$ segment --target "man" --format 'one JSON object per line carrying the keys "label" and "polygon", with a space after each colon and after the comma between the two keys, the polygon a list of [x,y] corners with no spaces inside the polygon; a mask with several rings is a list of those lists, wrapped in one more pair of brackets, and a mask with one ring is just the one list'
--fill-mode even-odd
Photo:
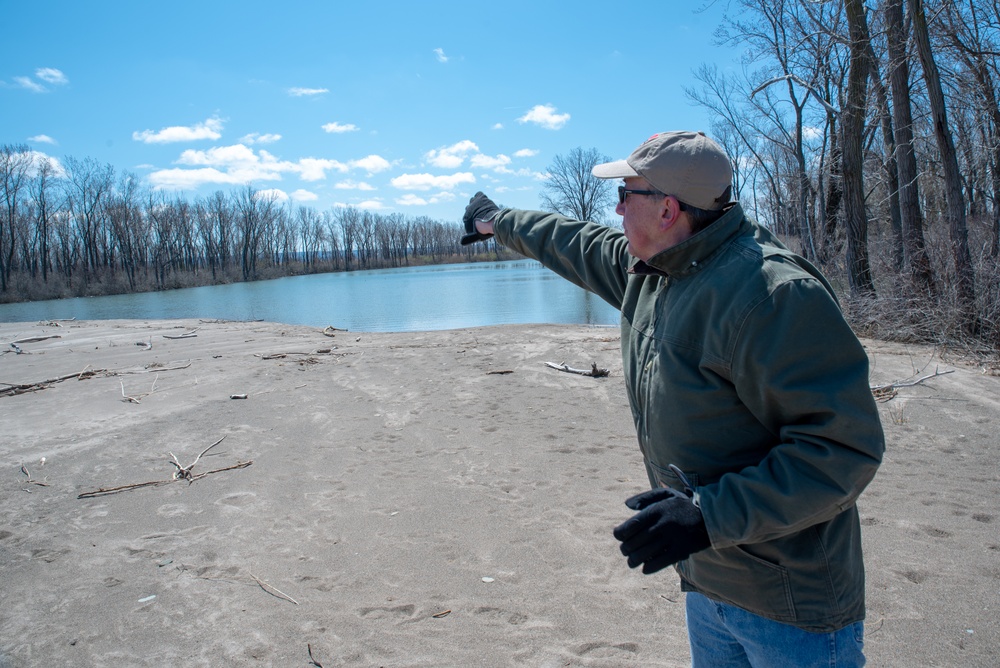
{"label": "man", "polygon": [[746,216],[731,196],[732,165],[720,146],[700,132],[668,132],[652,136],[624,160],[595,166],[594,177],[622,180],[616,212],[623,217],[623,231],[542,212],[501,209],[479,192],[466,208],[464,244],[491,237],[620,307],[623,366],[631,409],[652,490],[624,502],[636,514],[614,529],[629,566],[649,574],[674,564],[686,595],[687,621],[693,666],[863,666],[864,575],[857,498],[874,476],[885,448],[882,428],[868,382],[868,357],[841,314],[832,288],[819,271]]}

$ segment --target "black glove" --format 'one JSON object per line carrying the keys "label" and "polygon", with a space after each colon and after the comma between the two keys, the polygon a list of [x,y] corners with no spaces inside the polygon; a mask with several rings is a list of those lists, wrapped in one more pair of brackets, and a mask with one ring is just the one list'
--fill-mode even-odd
{"label": "black glove", "polygon": [[613,530],[615,538],[622,542],[621,551],[628,559],[629,568],[635,568],[643,563],[643,574],[651,574],[687,558],[692,554],[710,547],[711,543],[701,511],[687,495],[670,488],[657,488],[632,497],[625,501],[626,506],[639,512]]}
{"label": "black glove", "polygon": [[494,235],[479,233],[475,226],[475,220],[488,221],[500,212],[496,204],[481,192],[477,192],[470,201],[465,211],[463,218],[466,233],[461,239],[461,245],[467,245],[479,241],[488,239]]}

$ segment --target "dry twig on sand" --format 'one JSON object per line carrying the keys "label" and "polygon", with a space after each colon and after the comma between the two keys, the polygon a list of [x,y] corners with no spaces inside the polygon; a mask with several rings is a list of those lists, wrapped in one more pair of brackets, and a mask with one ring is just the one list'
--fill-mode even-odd
{"label": "dry twig on sand", "polygon": [[912,380],[896,381],[889,384],[869,386],[876,400],[882,402],[890,400],[896,396],[899,388],[915,386],[928,379],[954,372],[954,369],[950,370],[942,371],[936,369],[935,372]]}
{"label": "dry twig on sand", "polygon": [[171,339],[177,339],[194,338],[198,335],[196,333],[199,328],[196,328],[179,335],[168,335],[164,334],[162,338]]}
{"label": "dry twig on sand", "polygon": [[85,380],[91,378],[100,373],[108,373],[105,369],[88,370],[86,368],[82,371],[34,383],[22,384],[13,384],[0,382],[0,385],[6,385],[7,387],[0,388],[0,396],[10,396],[47,389],[53,384],[58,383],[73,378],[80,380]]}
{"label": "dry twig on sand", "polygon": [[61,335],[51,335],[47,336],[30,337],[18,340],[11,342],[15,344],[20,344],[33,343],[43,341],[48,339],[61,338]]}
{"label": "dry twig on sand", "polygon": [[315,660],[312,653],[311,644],[307,643],[307,647],[310,663],[318,668],[323,668],[322,664]]}
{"label": "dry twig on sand", "polygon": [[121,390],[123,398],[123,401],[126,401],[137,404],[141,402],[141,399],[154,393],[155,391],[155,386],[158,379],[158,373],[153,382],[149,392],[136,395],[126,395],[123,381],[120,381],[121,385]]}
{"label": "dry twig on sand", "polygon": [[185,467],[181,465],[179,461],[173,453],[168,453],[176,470],[170,480],[161,480],[130,484],[109,488],[100,488],[96,490],[79,494],[77,499],[91,498],[149,486],[157,486],[181,480],[187,480],[190,484],[199,479],[215,473],[243,468],[253,464],[252,460],[198,474],[192,472],[193,468],[203,456],[225,439],[225,435],[200,453],[191,464]]}
{"label": "dry twig on sand", "polygon": [[[96,490],[79,494],[78,499],[92,498],[150,486],[158,486],[175,482],[180,478],[170,478],[172,479],[154,481],[124,485],[110,488],[100,488]],[[252,465],[253,461],[249,460],[245,462],[238,462],[237,464],[192,475],[188,482],[192,482],[212,474],[233,470],[245,468]]]}
{"label": "dry twig on sand", "polygon": [[290,355],[299,355],[308,356],[314,354],[311,352],[279,352],[275,353],[271,353],[267,354],[255,353],[254,356],[264,360],[282,359]]}
{"label": "dry twig on sand", "polygon": [[174,479],[185,479],[193,483],[192,469],[205,454],[224,440],[227,436],[224,436],[206,448],[199,454],[191,464],[186,467],[182,467],[173,452],[169,453],[172,459],[172,463],[177,469],[173,475]]}
{"label": "dry twig on sand", "polygon": [[49,486],[48,483],[37,481],[32,479],[31,475],[27,469],[23,464],[20,468],[21,473],[22,473],[27,477],[26,484],[32,484],[45,487]]}
{"label": "dry twig on sand", "polygon": [[592,368],[589,370],[576,369],[564,364],[558,364],[550,362],[544,362],[545,365],[558,370],[579,375],[594,377],[608,377],[611,372],[607,369],[598,368],[596,363],[592,363]]}
{"label": "dry twig on sand", "polygon": [[298,602],[271,585],[261,580],[251,573],[250,572],[250,577],[255,580],[260,587],[266,592],[277,597],[287,600],[298,606]]}

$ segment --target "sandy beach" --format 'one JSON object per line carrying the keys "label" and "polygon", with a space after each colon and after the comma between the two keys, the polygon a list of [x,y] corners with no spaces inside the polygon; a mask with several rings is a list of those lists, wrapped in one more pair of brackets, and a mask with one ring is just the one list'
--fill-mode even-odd
{"label": "sandy beach", "polygon": [[[0,332],[0,666],[688,666],[682,595],[672,569],[650,577],[628,569],[610,530],[630,514],[622,501],[647,487],[622,381],[618,329],[577,326],[507,326],[425,333],[371,334],[257,322],[185,321],[2,322]],[[879,405],[887,437],[886,461],[861,501],[868,580],[867,652],[870,666],[1000,666],[1000,377],[930,348],[867,341],[874,386],[937,375],[903,387]],[[546,362],[611,371],[599,379],[552,369]]]}

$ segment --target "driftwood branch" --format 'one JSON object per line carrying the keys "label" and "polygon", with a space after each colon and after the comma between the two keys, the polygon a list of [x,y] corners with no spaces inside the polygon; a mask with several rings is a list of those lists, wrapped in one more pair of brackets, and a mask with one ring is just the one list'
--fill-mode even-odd
{"label": "driftwood branch", "polygon": [[116,370],[108,370],[102,372],[108,376],[131,374],[146,373],[154,371],[161,372],[186,369],[191,366],[191,362],[171,367],[165,367],[155,363],[138,368],[131,368]]}
{"label": "driftwood branch", "polygon": [[46,389],[53,384],[74,378],[78,380],[85,380],[102,373],[107,373],[105,369],[89,370],[85,369],[82,371],[34,383],[22,384],[15,384],[0,382],[0,385],[6,385],[7,387],[0,388],[0,396],[11,396]]}
{"label": "driftwood branch", "polygon": [[21,473],[22,473],[28,478],[24,483],[31,484],[46,487],[44,486],[49,486],[48,483],[33,480],[30,473],[23,464],[20,468]]}
{"label": "driftwood branch", "polygon": [[[79,494],[78,499],[92,498],[102,496],[109,495],[140,488],[152,486],[158,486],[175,482],[180,478],[172,478],[165,480],[161,480],[131,484],[108,488],[100,488],[96,490]],[[197,480],[212,474],[233,470],[245,468],[253,464],[253,460],[244,461],[233,465],[212,470],[190,476],[190,482]]]}
{"label": "driftwood branch", "polygon": [[608,377],[611,372],[607,369],[598,368],[596,363],[592,363],[592,368],[589,370],[578,369],[570,367],[565,364],[558,364],[550,362],[544,362],[545,365],[560,371],[580,375],[594,377]]}
{"label": "driftwood branch", "polygon": [[259,353],[255,353],[254,356],[264,360],[282,359],[290,355],[297,355],[308,356],[315,353],[309,352],[296,352],[281,352],[265,354]]}
{"label": "driftwood branch", "polygon": [[48,336],[31,337],[17,340],[12,342],[14,344],[20,344],[33,343],[43,341],[49,339],[56,339],[62,337],[59,335],[52,335]]}
{"label": "driftwood branch", "polygon": [[168,339],[177,339],[194,338],[198,335],[196,333],[199,328],[194,329],[183,333],[179,335],[163,335],[163,338]]}
{"label": "driftwood branch", "polygon": [[287,600],[296,605],[299,603],[291,597],[269,584],[261,580],[251,573],[250,572],[250,577],[255,580],[260,587],[266,592],[277,597]]}
{"label": "driftwood branch", "polygon": [[169,453],[172,459],[172,463],[177,469],[174,474],[174,479],[185,479],[192,483],[194,479],[192,470],[195,465],[205,454],[224,440],[227,436],[224,436],[209,446],[199,454],[191,464],[186,467],[181,466],[175,455]]}
{"label": "driftwood branch", "polygon": [[185,369],[190,367],[192,363],[188,363],[171,367],[164,367],[152,365],[138,369],[122,369],[118,370],[98,369],[89,370],[86,368],[82,371],[61,376],[37,382],[21,384],[8,383],[0,381],[0,389],[0,397],[17,395],[47,389],[57,383],[71,379],[84,380],[100,375],[105,376],[112,376],[137,373],[160,372]]}
{"label": "driftwood branch", "polygon": [[314,666],[318,668],[323,668],[322,664],[321,664],[314,658],[312,653],[311,644],[307,643],[307,647],[310,663]]}
{"label": "driftwood branch", "polygon": [[896,381],[891,383],[880,385],[874,385],[870,388],[877,401],[887,401],[895,397],[899,388],[916,386],[926,380],[939,376],[953,373],[954,369],[943,371],[936,369],[935,372],[912,380]]}
{"label": "driftwood branch", "polygon": [[149,392],[136,395],[126,395],[123,381],[120,381],[123,400],[126,401],[137,404],[141,402],[141,399],[154,393],[155,391],[155,386],[158,379],[158,373],[153,382]]}

